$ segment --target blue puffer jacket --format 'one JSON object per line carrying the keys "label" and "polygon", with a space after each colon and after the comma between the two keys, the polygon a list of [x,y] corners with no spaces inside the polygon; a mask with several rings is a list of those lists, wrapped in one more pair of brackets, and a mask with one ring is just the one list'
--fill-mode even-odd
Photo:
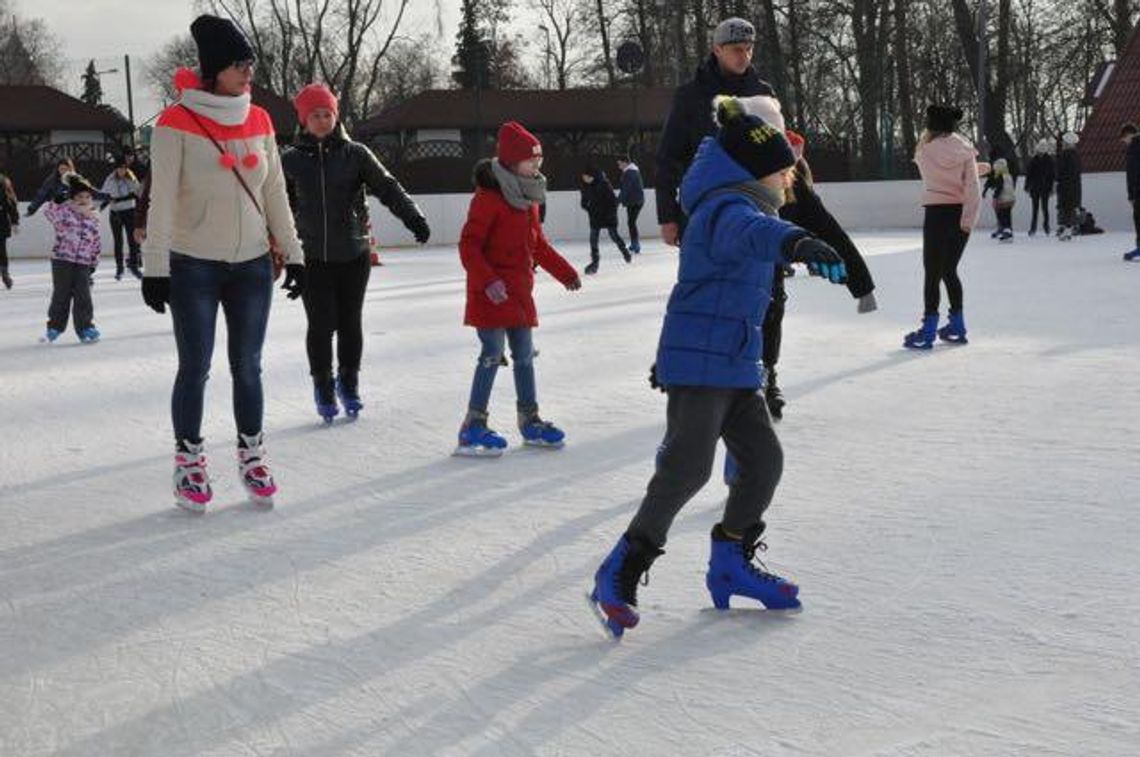
{"label": "blue puffer jacket", "polygon": [[740,192],[711,193],[718,189],[751,181],[751,175],[730,157],[712,137],[703,140],[681,186],[681,203],[689,219],[681,246],[678,279],[668,303],[657,354],[657,375],[661,385],[757,389],[763,384],[762,325],[770,299],[775,265],[782,261],[781,251],[785,242],[805,235],[802,229],[762,212],[755,200]]}

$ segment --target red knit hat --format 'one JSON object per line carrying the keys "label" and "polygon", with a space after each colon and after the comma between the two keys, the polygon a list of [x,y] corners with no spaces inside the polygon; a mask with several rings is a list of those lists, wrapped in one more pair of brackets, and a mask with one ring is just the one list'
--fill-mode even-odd
{"label": "red knit hat", "polygon": [[510,121],[503,124],[500,128],[497,139],[497,156],[500,162],[507,166],[542,156],[542,148],[538,139],[522,125],[514,121]]}
{"label": "red knit hat", "polygon": [[805,137],[790,129],[785,131],[786,138],[791,146],[794,154],[798,160],[803,156],[805,145]]}
{"label": "red knit hat", "polygon": [[336,96],[323,84],[314,83],[308,85],[301,89],[294,99],[294,105],[302,126],[306,123],[309,115],[318,108],[324,108],[330,110],[336,117],[338,113],[338,102]]}

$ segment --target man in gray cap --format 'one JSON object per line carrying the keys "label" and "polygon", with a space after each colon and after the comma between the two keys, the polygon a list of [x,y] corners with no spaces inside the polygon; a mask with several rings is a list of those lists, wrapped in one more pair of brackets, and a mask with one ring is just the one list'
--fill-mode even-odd
{"label": "man in gray cap", "polygon": [[775,96],[772,87],[761,79],[752,65],[755,28],[748,20],[729,17],[714,29],[712,54],[697,70],[693,80],[677,88],[658,148],[656,186],[657,212],[663,241],[670,245],[679,245],[684,219],[677,197],[679,185],[695,154],[701,140],[716,133],[712,103],[714,97],[721,94],[742,97],[761,95]]}

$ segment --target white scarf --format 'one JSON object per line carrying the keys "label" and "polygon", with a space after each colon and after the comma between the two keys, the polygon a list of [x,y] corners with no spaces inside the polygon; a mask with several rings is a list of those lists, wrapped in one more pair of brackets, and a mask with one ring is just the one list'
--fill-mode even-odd
{"label": "white scarf", "polygon": [[251,96],[248,92],[238,96],[226,96],[196,89],[187,89],[182,92],[181,104],[185,106],[200,116],[207,118],[219,124],[229,126],[239,126],[245,123],[248,117],[251,104]]}

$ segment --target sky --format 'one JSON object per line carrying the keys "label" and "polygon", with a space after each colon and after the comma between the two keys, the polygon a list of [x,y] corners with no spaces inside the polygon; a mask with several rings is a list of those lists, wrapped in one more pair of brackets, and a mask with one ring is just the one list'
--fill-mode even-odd
{"label": "sky", "polygon": [[[105,102],[127,114],[127,100],[123,56],[130,54],[136,122],[141,124],[157,113],[162,105],[155,93],[150,91],[143,79],[143,63],[173,37],[186,32],[196,13],[191,0],[14,0],[21,17],[43,19],[52,31],[62,40],[66,58],[62,88],[77,96],[82,90],[81,75],[89,60],[94,59],[98,70],[118,69],[117,73],[107,73],[101,76]],[[436,31],[436,0],[411,0],[401,32],[413,36]],[[459,0],[440,0],[443,16],[443,37],[448,40],[454,40],[459,20]],[[396,2],[387,0],[387,4],[394,9]]]}

